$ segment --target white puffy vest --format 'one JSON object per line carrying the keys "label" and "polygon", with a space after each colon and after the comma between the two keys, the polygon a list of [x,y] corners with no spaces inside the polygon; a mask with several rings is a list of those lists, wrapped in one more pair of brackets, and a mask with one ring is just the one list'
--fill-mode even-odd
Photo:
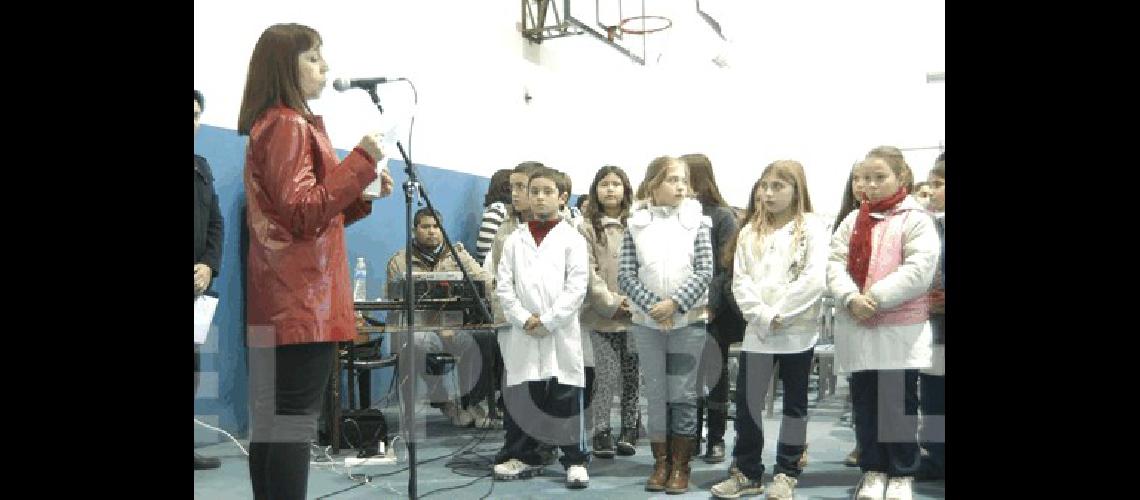
{"label": "white puffy vest", "polygon": [[[635,244],[638,261],[638,278],[644,286],[662,299],[668,298],[694,273],[693,263],[696,239],[702,223],[711,228],[711,219],[703,215],[700,202],[693,199],[685,199],[676,210],[664,210],[660,207],[642,207],[633,212],[627,222],[631,236]],[[674,314],[674,328],[680,328],[707,317],[705,310],[708,298],[707,288],[699,299],[692,305],[687,314]],[[639,308],[633,307],[633,323],[659,329],[660,325]]]}

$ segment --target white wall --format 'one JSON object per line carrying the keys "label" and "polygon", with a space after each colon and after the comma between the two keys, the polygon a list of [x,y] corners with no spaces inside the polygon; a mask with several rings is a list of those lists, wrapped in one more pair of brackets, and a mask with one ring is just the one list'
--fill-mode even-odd
{"label": "white wall", "polygon": [[[772,160],[788,158],[804,162],[817,211],[831,214],[837,206],[850,165],[874,146],[888,144],[904,148],[936,145],[945,138],[944,83],[926,84],[925,73],[944,70],[944,0],[896,0],[771,2],[704,0],[701,7],[716,14],[733,42],[727,46],[712,38],[688,0],[655,0],[649,4],[676,19],[661,65],[644,68],[588,35],[551,40],[533,47],[514,30],[520,14],[519,0],[394,0],[303,2],[295,0],[195,0],[195,84],[208,98],[203,123],[234,129],[249,56],[260,32],[276,22],[300,22],[321,31],[332,77],[405,76],[415,80],[419,93],[413,146],[414,162],[485,175],[533,158],[570,173],[577,193],[583,193],[599,165],[618,164],[638,183],[648,162],[657,155],[705,152],[712,160],[723,192],[731,203],[743,206],[759,171]],[[412,111],[410,89],[401,83],[380,89],[387,115],[380,119],[363,90],[340,94],[330,88],[311,106],[325,116],[335,146],[350,149],[367,130],[393,128],[406,139],[407,117]],[[916,176],[923,179],[938,151],[907,152]],[[718,50],[728,51],[731,66],[726,70],[705,62]],[[640,10],[640,1],[625,1],[625,14]],[[524,88],[534,96],[530,105],[523,103]]]}

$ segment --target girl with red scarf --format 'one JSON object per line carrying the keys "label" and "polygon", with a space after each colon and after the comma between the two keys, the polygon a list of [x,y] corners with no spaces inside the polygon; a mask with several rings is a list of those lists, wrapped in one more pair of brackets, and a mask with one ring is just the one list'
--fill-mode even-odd
{"label": "girl with red scarf", "polygon": [[847,215],[833,234],[828,270],[828,286],[840,307],[836,314],[835,338],[837,370],[852,373],[851,389],[857,442],[860,449],[859,465],[864,474],[856,495],[857,500],[911,500],[911,484],[921,460],[917,442],[918,370],[932,365],[932,334],[928,322],[927,293],[933,280],[941,246],[933,220],[913,197],[908,196],[907,186],[913,182],[910,170],[898,148],[883,146],[872,150],[853,174],[863,183],[863,199],[859,210]]}

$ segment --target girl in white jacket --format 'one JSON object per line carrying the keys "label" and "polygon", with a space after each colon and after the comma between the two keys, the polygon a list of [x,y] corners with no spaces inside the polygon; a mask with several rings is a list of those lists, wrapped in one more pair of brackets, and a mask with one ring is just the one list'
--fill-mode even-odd
{"label": "girl in white jacket", "polygon": [[862,181],[865,198],[858,212],[850,213],[837,228],[832,241],[828,270],[828,286],[838,305],[835,328],[836,362],[839,371],[852,373],[851,390],[857,443],[860,449],[859,465],[864,474],[856,496],[857,500],[912,499],[911,485],[921,457],[916,439],[918,396],[917,391],[918,369],[931,366],[931,330],[926,325],[928,314],[927,296],[940,253],[940,240],[932,219],[913,198],[908,196],[906,187],[913,179],[900,150],[884,145],[869,152],[854,174]]}
{"label": "girl in white jacket", "polygon": [[637,201],[627,221],[619,263],[618,284],[630,301],[633,325],[629,330],[635,335],[648,405],[647,428],[655,461],[654,471],[646,484],[647,491],[687,492],[690,472],[689,463],[698,434],[696,385],[700,358],[705,342],[707,290],[713,274],[713,256],[710,233],[712,222],[702,212],[700,202],[686,196],[690,191],[687,165],[677,158],[662,156],[652,161],[638,192],[646,197]]}
{"label": "girl in white jacket", "polygon": [[747,322],[737,378],[734,460],[728,479],[712,487],[712,493],[721,499],[762,492],[763,410],[767,389],[776,364],[784,384],[783,418],[778,441],[774,476],[768,491],[768,499],[792,499],[797,478],[802,471],[799,463],[806,444],[808,387],[815,345],[819,337],[820,300],[824,292],[830,236],[826,222],[813,213],[803,167],[797,161],[781,160],[767,166],[753,188],[743,225],[723,258],[731,258],[732,292]]}

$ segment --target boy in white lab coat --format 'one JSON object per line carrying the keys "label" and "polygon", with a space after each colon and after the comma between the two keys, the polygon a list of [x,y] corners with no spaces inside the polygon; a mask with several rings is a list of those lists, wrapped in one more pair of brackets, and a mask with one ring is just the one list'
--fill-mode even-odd
{"label": "boy in white lab coat", "polygon": [[506,240],[498,267],[496,292],[511,328],[500,332],[499,340],[505,368],[504,400],[511,418],[505,419],[506,441],[495,459],[494,476],[498,480],[526,479],[542,471],[542,462],[538,453],[540,440],[559,445],[563,453],[560,461],[567,470],[567,487],[586,488],[589,479],[586,469],[588,460],[583,441],[582,405],[585,380],[582,341],[578,317],[588,283],[588,258],[586,241],[559,213],[559,207],[567,200],[568,192],[561,188],[557,171],[543,167],[530,175],[528,189],[533,220],[515,230]]}

